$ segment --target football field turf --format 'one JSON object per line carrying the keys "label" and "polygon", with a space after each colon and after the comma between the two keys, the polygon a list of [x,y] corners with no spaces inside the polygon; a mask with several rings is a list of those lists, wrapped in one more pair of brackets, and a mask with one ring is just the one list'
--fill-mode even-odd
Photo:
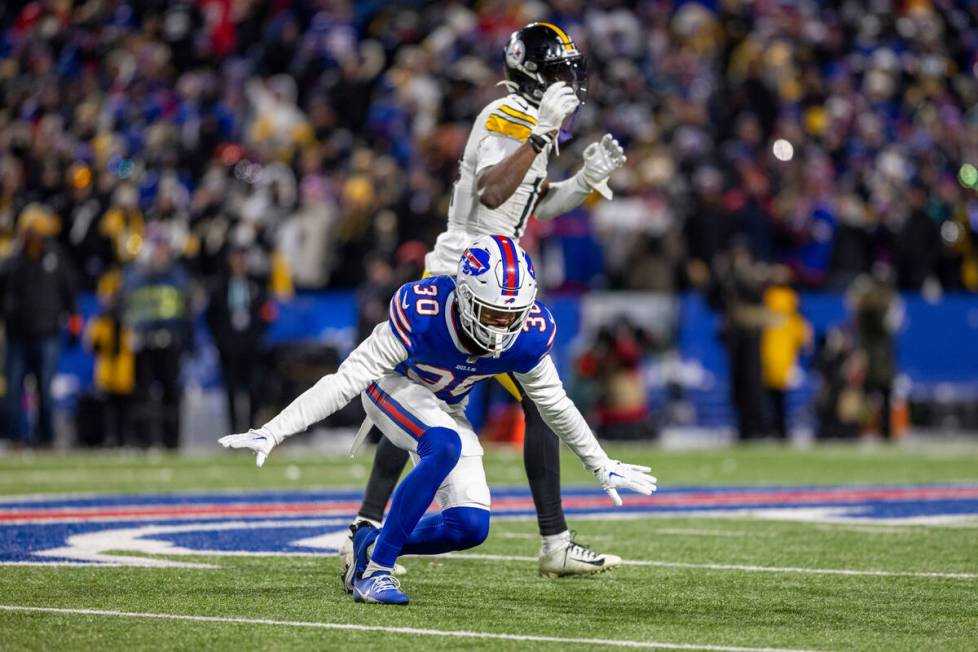
{"label": "football field turf", "polygon": [[759,447],[679,452],[650,447],[610,447],[609,453],[629,462],[650,464],[660,481],[660,493],[650,499],[623,494],[626,509],[617,511],[594,488],[593,479],[565,452],[563,471],[570,521],[582,542],[626,558],[626,566],[590,578],[546,579],[536,576],[537,537],[519,455],[507,450],[491,451],[485,463],[499,513],[485,545],[453,557],[403,559],[409,571],[402,582],[413,603],[402,608],[355,604],[342,592],[334,549],[368,471],[369,457],[325,456],[285,446],[258,471],[251,456],[239,451],[204,457],[130,454],[8,455],[0,459],[0,650],[51,649],[636,649],[978,650],[978,446],[915,449],[837,446],[804,450]]}

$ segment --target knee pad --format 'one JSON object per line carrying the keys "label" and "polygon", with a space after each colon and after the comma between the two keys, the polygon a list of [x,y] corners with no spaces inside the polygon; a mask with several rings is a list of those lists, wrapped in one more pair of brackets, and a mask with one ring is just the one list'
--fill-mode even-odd
{"label": "knee pad", "polygon": [[452,535],[453,542],[457,545],[459,550],[465,549],[477,546],[484,542],[488,535],[490,523],[490,512],[484,509],[469,507],[457,507],[444,510],[442,516]]}
{"label": "knee pad", "polygon": [[426,430],[419,440],[418,447],[418,453],[423,459],[434,458],[446,465],[454,466],[460,457],[462,446],[460,436],[453,430],[441,427],[434,427]]}

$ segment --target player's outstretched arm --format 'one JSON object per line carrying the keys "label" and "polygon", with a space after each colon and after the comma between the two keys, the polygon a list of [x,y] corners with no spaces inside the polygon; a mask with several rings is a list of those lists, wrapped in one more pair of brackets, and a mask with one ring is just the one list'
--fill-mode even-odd
{"label": "player's outstretched arm", "polygon": [[606,134],[601,141],[592,143],[583,152],[584,163],[581,169],[572,177],[563,181],[549,184],[534,210],[537,219],[548,220],[569,212],[582,203],[592,191],[597,191],[607,199],[611,199],[613,194],[608,185],[608,178],[613,171],[623,166],[627,159],[621,146],[611,134]]}
{"label": "player's outstretched arm", "polygon": [[533,369],[526,373],[515,374],[529,397],[537,406],[543,419],[559,438],[575,452],[587,468],[593,472],[613,502],[619,507],[622,503],[617,489],[625,488],[648,496],[656,490],[656,477],[649,475],[649,467],[626,464],[610,459],[597,440],[577,408],[567,395],[550,356],[546,354]]}
{"label": "player's outstretched arm", "polygon": [[245,433],[222,437],[219,442],[223,447],[238,448],[247,448],[256,452],[256,464],[261,467],[271,450],[289,436],[301,432],[340,409],[368,387],[370,383],[391,371],[407,357],[407,351],[394,335],[388,321],[378,325],[369,337],[362,342],[342,363],[336,373],[325,376],[293,401],[276,416],[263,426]]}

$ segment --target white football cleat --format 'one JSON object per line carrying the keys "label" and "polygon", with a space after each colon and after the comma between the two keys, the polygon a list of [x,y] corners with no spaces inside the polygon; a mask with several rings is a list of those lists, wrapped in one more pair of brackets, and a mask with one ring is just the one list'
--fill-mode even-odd
{"label": "white football cleat", "polygon": [[[341,579],[344,581],[344,587],[348,593],[352,590],[348,587],[345,579],[349,568],[353,563],[354,558],[353,547],[353,536],[356,526],[360,521],[365,519],[360,519],[355,523],[350,525],[348,529],[348,534],[344,537],[339,549],[338,554],[341,559],[342,565]],[[407,573],[407,569],[399,563],[395,563],[392,574],[396,576],[402,576]],[[371,524],[379,528],[379,524],[373,521],[367,521]]]}
{"label": "white football cleat", "polygon": [[573,532],[570,538],[565,544],[546,552],[541,549],[539,560],[539,574],[544,577],[559,577],[579,575],[590,575],[604,572],[622,564],[621,557],[611,554],[598,553],[585,546],[574,541]]}

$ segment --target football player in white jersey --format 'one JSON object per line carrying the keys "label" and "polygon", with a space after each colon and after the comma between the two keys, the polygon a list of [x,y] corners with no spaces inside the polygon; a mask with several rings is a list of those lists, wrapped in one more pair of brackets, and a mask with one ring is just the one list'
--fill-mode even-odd
{"label": "football player in white jersey", "polygon": [[[547,177],[548,160],[558,153],[560,129],[587,96],[586,62],[572,39],[555,24],[532,23],[512,34],[505,50],[506,85],[509,94],[485,107],[475,121],[460,162],[459,174],[452,190],[447,230],[438,237],[433,251],[427,254],[425,276],[453,274],[464,248],[481,235],[501,234],[517,240],[523,235],[531,213],[539,219],[552,219],[577,207],[593,190],[610,199],[607,177],[626,161],[622,148],[610,133],[585,149],[582,168],[568,180],[551,183]],[[539,573],[549,576],[581,575],[604,571],[621,564],[620,556],[599,553],[574,541],[565,520],[560,496],[559,441],[511,376],[498,376],[501,383],[522,403],[526,419],[524,462],[535,505],[542,539],[539,558]],[[391,495],[407,461],[406,453],[381,437],[364,499],[353,525],[364,520],[379,526]],[[348,566],[353,556],[352,537],[339,552]]]}

